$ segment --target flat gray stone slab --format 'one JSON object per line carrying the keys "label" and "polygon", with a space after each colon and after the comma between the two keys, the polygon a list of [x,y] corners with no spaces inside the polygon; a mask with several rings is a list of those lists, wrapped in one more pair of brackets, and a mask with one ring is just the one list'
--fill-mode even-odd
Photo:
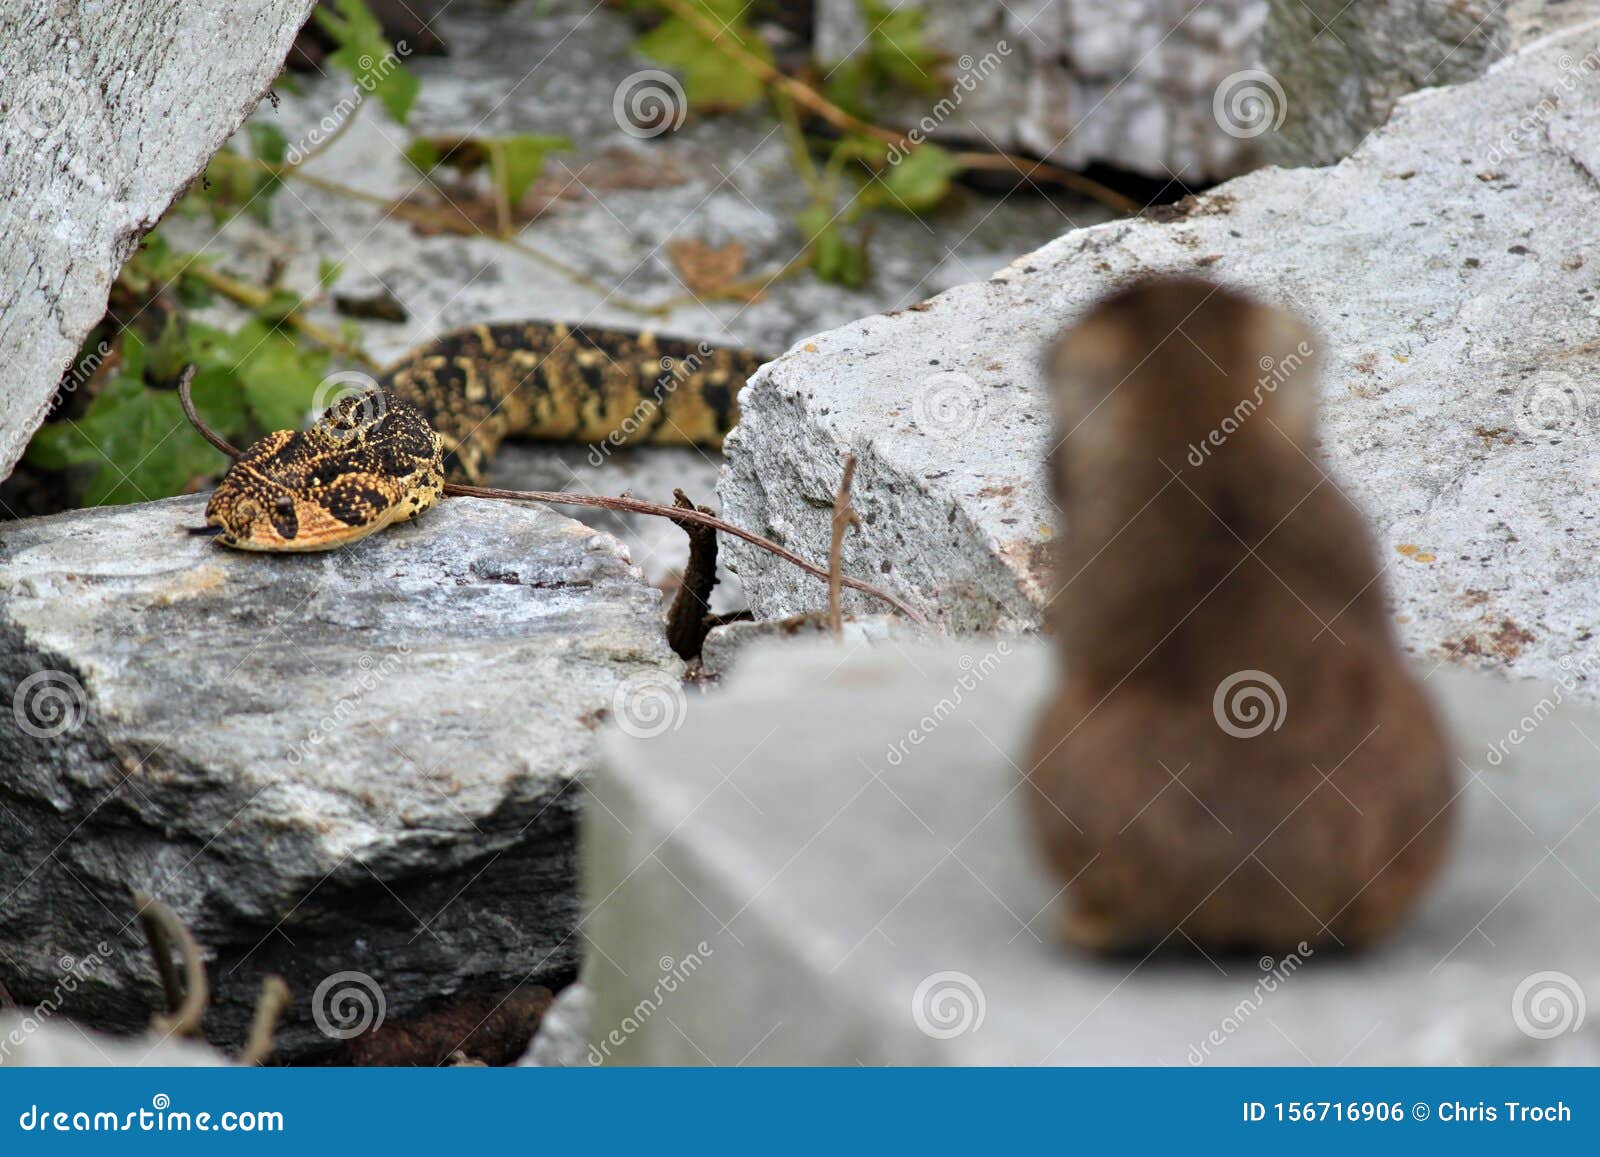
{"label": "flat gray stone slab", "polygon": [[1457,845],[1444,875],[1413,919],[1375,951],[1358,957],[1312,952],[1292,961],[1184,956],[1100,961],[1057,946],[1050,937],[1058,885],[1045,873],[1025,830],[1019,760],[1054,661],[1038,641],[978,639],[955,643],[845,649],[794,644],[745,661],[721,693],[691,703],[675,731],[610,742],[586,817],[584,885],[594,1007],[590,1040],[610,1062],[630,1064],[1600,1064],[1600,1017],[1578,1011],[1600,999],[1600,711],[1543,684],[1440,668],[1429,681],[1458,738],[1463,794]]}
{"label": "flat gray stone slab", "polygon": [[[1600,410],[1600,146],[1600,32],[1593,23],[1510,58],[1473,83],[1409,96],[1351,158],[1329,169],[1262,170],[1184,206],[1070,233],[986,281],[951,290],[917,310],[867,319],[806,340],[760,372],[742,397],[743,416],[719,490],[725,516],[811,555],[827,550],[831,499],[846,451],[859,457],[853,500],[865,524],[846,539],[845,563],[956,630],[1034,629],[1048,593],[1054,513],[1040,468],[1053,423],[1037,364],[1048,340],[1111,288],[1156,271],[1200,273],[1306,314],[1323,335],[1323,443],[1334,477],[1372,517],[1403,642],[1414,652],[1552,679],[1586,653],[1596,620],[1600,523],[1590,505],[1598,469],[1594,417]],[[735,543],[727,551],[758,616],[771,619],[820,606],[818,593],[787,569]],[[857,612],[875,609],[851,594]]]}
{"label": "flat gray stone slab", "polygon": [[280,556],[234,553],[184,531],[202,522],[203,496],[6,524],[0,548],[0,836],[10,867],[0,887],[0,974],[19,1004],[30,1005],[54,990],[65,959],[97,958],[62,1013],[101,1027],[142,1028],[155,1004],[154,979],[128,897],[140,888],[171,904],[209,953],[215,998],[205,1026],[215,1041],[238,1048],[265,972],[284,973],[297,997],[279,1040],[289,1056],[340,1043],[318,1028],[314,995],[325,978],[351,970],[369,977],[390,1018],[401,1019],[451,993],[564,980],[575,971],[574,786],[595,764],[597,730],[632,695],[678,695],[681,664],[665,646],[660,602],[615,540],[545,509],[453,498],[425,517],[331,554]]}

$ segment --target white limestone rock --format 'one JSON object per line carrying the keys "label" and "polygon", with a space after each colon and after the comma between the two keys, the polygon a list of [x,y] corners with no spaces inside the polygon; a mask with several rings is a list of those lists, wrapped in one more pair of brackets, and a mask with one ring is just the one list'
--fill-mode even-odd
{"label": "white limestone rock", "polygon": [[[1328,170],[1261,170],[1176,207],[1068,234],[987,281],[956,288],[911,311],[869,318],[804,341],[761,371],[746,391],[719,493],[727,517],[816,557],[827,550],[831,498],[845,452],[859,457],[853,500],[864,524],[845,541],[845,569],[873,578],[949,629],[1032,630],[1048,592],[1054,513],[1041,470],[1052,422],[1037,364],[1044,344],[1104,293],[1143,274],[1200,273],[1306,314],[1323,336],[1322,440],[1335,477],[1371,517],[1403,641],[1412,652],[1553,679],[1571,667],[1587,695],[1600,526],[1589,502],[1600,472],[1593,433],[1600,410],[1600,266],[1600,26],[1590,24],[1517,55],[1472,84],[1411,95],[1349,159]],[[737,543],[727,548],[758,617],[777,618],[822,605],[806,579]],[[876,609],[852,593],[847,604],[860,613]]]}

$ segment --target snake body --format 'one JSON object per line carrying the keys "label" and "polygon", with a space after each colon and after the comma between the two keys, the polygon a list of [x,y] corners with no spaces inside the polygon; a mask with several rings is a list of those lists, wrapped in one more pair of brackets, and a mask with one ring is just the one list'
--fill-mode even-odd
{"label": "snake body", "polygon": [[330,550],[427,511],[441,498],[445,481],[480,483],[498,446],[508,437],[566,441],[613,447],[640,443],[717,446],[738,421],[737,392],[764,359],[753,352],[634,332],[530,322],[473,326],[450,332],[408,353],[381,371],[373,388],[342,397],[304,431],[277,431],[251,446],[225,474],[207,506],[207,528],[225,545],[251,551]]}

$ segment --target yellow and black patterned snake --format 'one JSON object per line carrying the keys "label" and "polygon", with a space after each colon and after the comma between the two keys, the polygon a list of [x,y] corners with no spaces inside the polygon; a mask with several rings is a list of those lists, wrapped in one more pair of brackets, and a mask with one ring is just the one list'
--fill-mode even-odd
{"label": "yellow and black patterned snake", "polygon": [[276,431],[248,448],[225,474],[206,507],[207,531],[225,546],[255,551],[315,551],[336,548],[431,509],[449,482],[480,483],[497,446],[507,437],[568,441],[608,447],[642,443],[717,446],[738,420],[736,394],[764,359],[755,353],[652,335],[542,323],[477,325],[445,334],[381,370],[372,389],[344,396],[304,431]]}

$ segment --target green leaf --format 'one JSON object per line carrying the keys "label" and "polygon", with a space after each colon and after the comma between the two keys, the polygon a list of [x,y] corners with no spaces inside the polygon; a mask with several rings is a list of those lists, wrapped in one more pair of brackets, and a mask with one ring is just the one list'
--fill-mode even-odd
{"label": "green leaf", "polygon": [[936,145],[924,144],[879,175],[887,195],[880,200],[886,206],[913,213],[925,212],[937,206],[950,191],[952,177],[961,171],[961,167],[949,152]]}
{"label": "green leaf", "polygon": [[508,205],[516,205],[540,173],[546,155],[551,152],[572,150],[572,142],[564,136],[515,135],[484,140],[490,152],[495,185],[504,195]]}
{"label": "green leaf", "polygon": [[293,339],[275,330],[253,347],[238,367],[237,373],[250,409],[259,423],[267,430],[296,429],[302,426],[309,413],[326,364],[326,356],[302,351]]}
{"label": "green leaf", "polygon": [[426,138],[417,138],[410,143],[404,151],[404,156],[419,172],[426,174],[436,168],[442,159],[440,151],[433,141]]}
{"label": "green leaf", "polygon": [[807,238],[812,251],[812,264],[817,276],[823,281],[855,288],[865,283],[869,273],[868,257],[864,245],[846,240],[830,207],[818,206],[802,212],[796,219]]}
{"label": "green leaf", "polygon": [[[670,14],[661,24],[634,41],[634,50],[673,69],[681,78],[686,99],[691,107],[710,110],[739,109],[754,103],[763,96],[764,86],[759,78],[719,50],[713,40],[685,20]],[[693,0],[696,7],[721,29],[717,38],[729,38],[766,64],[773,62],[770,47],[749,27],[745,15],[748,5],[742,0]],[[666,116],[675,117],[675,110],[667,109]]]}
{"label": "green leaf", "polygon": [[82,464],[97,466],[84,495],[85,505],[118,504],[164,497],[183,492],[192,481],[219,471],[227,464],[224,457],[209,446],[186,420],[175,392],[151,390],[139,379],[122,373],[98,394],[81,420],[46,424],[35,436],[29,450],[30,460],[49,469]]}
{"label": "green leaf", "polygon": [[113,505],[169,496],[183,492],[192,482],[222,469],[227,461],[188,424],[175,393],[142,388],[101,415],[93,413],[105,397],[97,398],[82,427],[95,440],[104,459],[84,494],[85,505]]}
{"label": "green leaf", "polygon": [[342,273],[342,263],[325,258],[319,259],[317,284],[319,288],[326,289],[336,282]]}
{"label": "green leaf", "polygon": [[370,12],[362,0],[337,0],[338,16],[321,6],[313,12],[320,27],[340,46],[327,58],[331,63],[347,72],[363,92],[377,96],[392,118],[401,124],[405,123],[420,88],[420,81],[403,67],[384,34],[381,24]]}

